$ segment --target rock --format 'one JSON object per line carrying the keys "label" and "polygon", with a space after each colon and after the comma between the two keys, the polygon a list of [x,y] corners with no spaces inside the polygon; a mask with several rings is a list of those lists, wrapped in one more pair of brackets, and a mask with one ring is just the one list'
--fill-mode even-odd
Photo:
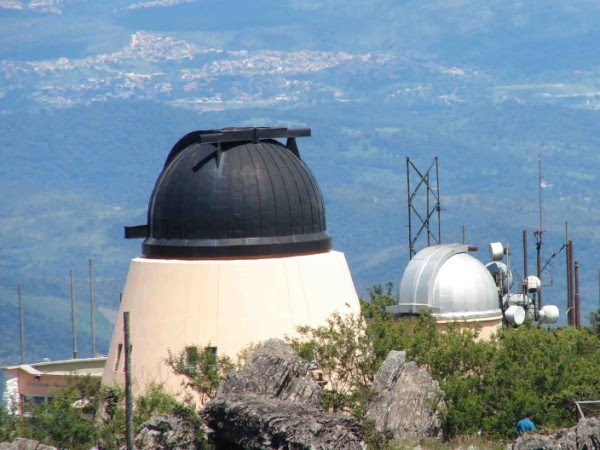
{"label": "rock", "polygon": [[209,402],[203,410],[203,415],[214,432],[215,443],[221,448],[230,448],[231,444],[247,449],[367,449],[365,445],[358,436],[358,425],[353,418],[326,413],[313,406],[250,394],[246,394],[238,397],[217,398]]}
{"label": "rock", "polygon": [[536,450],[540,449],[545,450],[593,450],[600,449],[600,418],[588,418],[581,420],[578,424],[573,427],[561,430],[551,435],[529,434],[524,434],[517,439],[514,444],[507,446],[507,450]]}
{"label": "rock", "polygon": [[579,449],[584,449],[588,450],[595,449],[600,449],[600,418],[597,417],[580,420],[576,427],[577,445]]}
{"label": "rock", "polygon": [[518,438],[516,442],[513,446],[513,450],[519,449],[522,450],[539,450],[543,449],[548,450],[568,449],[572,449],[575,447],[561,447],[559,443],[551,436],[545,436],[537,434],[533,435],[525,434]]}
{"label": "rock", "polygon": [[16,438],[12,443],[6,442],[0,443],[0,450],[57,450],[57,448],[55,447],[43,444],[36,440],[30,439],[20,438]]}
{"label": "rock", "polygon": [[406,362],[406,353],[401,351],[391,351],[375,376],[372,388],[374,395],[373,399],[367,404],[365,415],[367,419],[372,421],[378,430],[390,429],[396,437],[441,438],[441,421],[439,415],[439,411],[444,408],[443,394],[437,381],[433,380],[427,371],[418,367],[415,362]]}
{"label": "rock", "polygon": [[358,436],[359,424],[352,418],[323,412],[320,403],[322,389],[306,377],[311,364],[300,358],[284,341],[272,339],[256,352],[240,372],[229,374],[219,387],[216,397],[206,404],[201,414],[212,431],[211,438],[219,448],[270,449],[363,449],[367,446]]}
{"label": "rock", "polygon": [[309,362],[299,357],[288,344],[278,339],[269,339],[253,355],[241,371],[229,375],[219,386],[216,397],[220,397],[238,393],[252,393],[285,400],[302,402],[316,406],[321,406],[321,388],[316,384],[306,378],[310,366]]}
{"label": "rock", "polygon": [[188,422],[174,416],[161,414],[154,416],[149,420],[142,424],[134,440],[136,449],[145,450],[161,449],[180,450],[195,448],[196,438],[194,426]]}

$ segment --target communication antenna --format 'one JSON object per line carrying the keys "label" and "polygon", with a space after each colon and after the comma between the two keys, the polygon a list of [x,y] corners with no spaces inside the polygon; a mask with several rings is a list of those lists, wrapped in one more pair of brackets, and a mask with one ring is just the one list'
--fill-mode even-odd
{"label": "communication antenna", "polygon": [[[437,155],[423,174],[408,157],[406,158],[407,176],[408,222],[409,234],[409,258],[411,259],[416,254],[415,247],[416,242],[424,231],[427,237],[427,246],[431,246],[432,242],[436,244],[441,244],[441,231],[439,182],[438,163]],[[431,224],[432,218],[434,218],[437,212],[437,235],[432,229]],[[411,184],[411,171],[417,175],[417,181],[416,185]],[[418,228],[415,234],[413,231],[413,215]],[[423,192],[423,193],[417,201],[417,195]]]}
{"label": "communication antenna", "polygon": [[[538,190],[539,212],[539,229],[533,233],[536,239],[537,265],[537,278],[542,280],[541,249],[543,245],[543,223],[542,200],[542,181],[543,183],[541,168],[541,152],[538,153]],[[538,310],[542,308],[542,291],[541,287],[537,293]]]}

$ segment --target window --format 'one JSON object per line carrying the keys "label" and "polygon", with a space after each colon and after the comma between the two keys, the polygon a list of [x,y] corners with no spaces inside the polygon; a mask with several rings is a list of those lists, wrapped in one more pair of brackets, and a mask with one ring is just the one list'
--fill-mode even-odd
{"label": "window", "polygon": [[117,355],[116,357],[114,366],[113,371],[118,371],[120,363],[121,356],[123,347],[123,344],[118,344]]}
{"label": "window", "polygon": [[203,349],[196,346],[187,346],[185,349],[184,369],[190,371],[195,371],[198,366],[207,367],[214,367],[217,363],[217,347],[212,347],[208,346]]}

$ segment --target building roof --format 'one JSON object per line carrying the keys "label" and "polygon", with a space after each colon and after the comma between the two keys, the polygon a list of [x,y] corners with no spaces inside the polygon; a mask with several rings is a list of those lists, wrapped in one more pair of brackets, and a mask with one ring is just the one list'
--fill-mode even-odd
{"label": "building roof", "polygon": [[[301,159],[295,138],[310,135],[310,129],[264,128],[235,128],[231,129],[196,131],[184,136],[172,149],[156,182],[149,204],[147,226],[126,229],[126,237],[146,237],[142,247],[144,256],[154,258],[197,258],[231,256],[258,256],[302,253],[328,250],[331,246],[331,237],[326,233],[325,212],[321,191],[311,171]],[[285,145],[274,138],[287,138]]]}
{"label": "building roof", "polygon": [[389,311],[401,314],[418,314],[421,309],[429,309],[438,320],[459,320],[480,319],[501,316],[498,292],[495,282],[489,272],[481,262],[469,254],[469,246],[460,244],[442,244],[423,249],[412,258],[403,275],[398,293],[398,304],[390,307]]}
{"label": "building roof", "polygon": [[98,357],[96,358],[85,358],[43,362],[2,367],[2,370],[21,370],[29,374],[36,376],[46,375],[55,376],[75,375],[84,376],[89,375],[95,377],[101,377],[103,372],[107,357]]}

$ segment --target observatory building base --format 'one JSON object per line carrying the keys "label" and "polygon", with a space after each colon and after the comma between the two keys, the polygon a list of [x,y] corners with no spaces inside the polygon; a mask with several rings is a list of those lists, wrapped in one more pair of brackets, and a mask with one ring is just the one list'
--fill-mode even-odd
{"label": "observatory building base", "polygon": [[124,384],[123,312],[129,311],[132,352],[132,376],[135,392],[142,393],[152,384],[163,384],[168,391],[176,393],[181,391],[180,379],[165,362],[170,353],[180,353],[187,346],[211,347],[219,355],[227,355],[233,358],[246,346],[272,338],[296,335],[297,326],[306,325],[314,327],[324,324],[333,312],[359,314],[360,306],[344,254],[335,250],[313,254],[265,258],[186,260],[173,260],[138,258],[132,260],[102,380],[105,385]]}

